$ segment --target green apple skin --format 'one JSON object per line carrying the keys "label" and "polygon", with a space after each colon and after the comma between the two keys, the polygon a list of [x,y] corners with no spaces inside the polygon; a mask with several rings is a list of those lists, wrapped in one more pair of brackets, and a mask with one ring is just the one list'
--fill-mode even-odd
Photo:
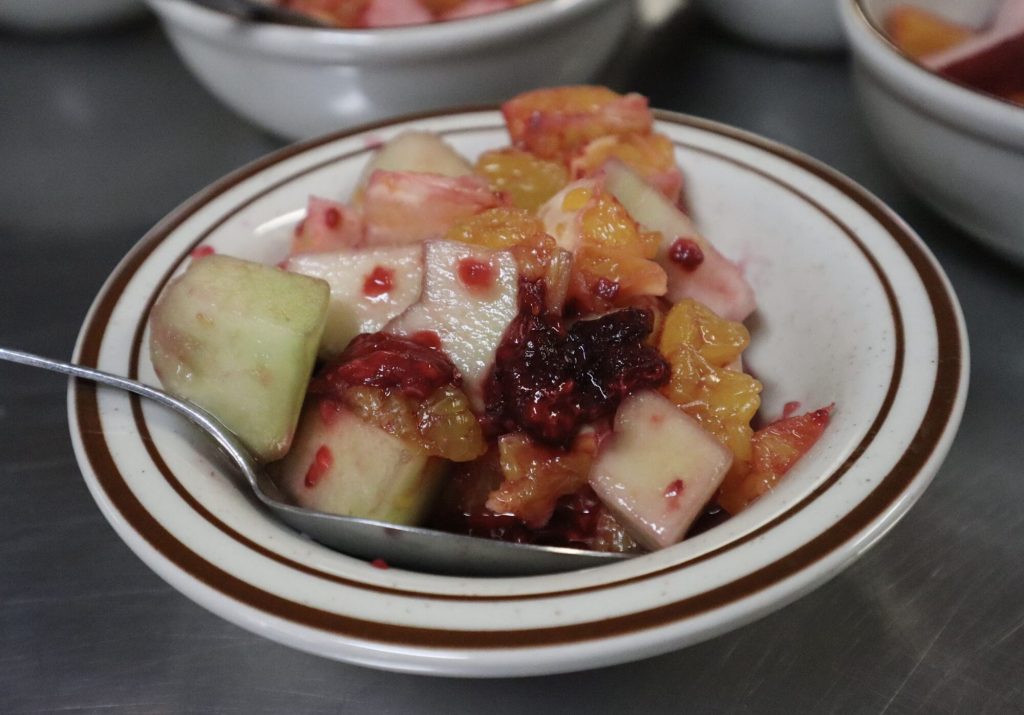
{"label": "green apple skin", "polygon": [[267,462],[282,457],[290,446],[326,320],[330,289],[324,281],[231,257],[214,255],[193,260],[187,270],[168,285],[150,314],[150,348],[152,363],[161,382],[170,392],[206,408],[244,441],[258,458]]}
{"label": "green apple skin", "polygon": [[447,463],[442,459],[426,455],[422,451],[361,418],[342,406],[311,400],[302,413],[291,452],[275,466],[279,487],[299,506],[323,512],[377,520],[390,523],[415,525],[421,522],[437,496]]}

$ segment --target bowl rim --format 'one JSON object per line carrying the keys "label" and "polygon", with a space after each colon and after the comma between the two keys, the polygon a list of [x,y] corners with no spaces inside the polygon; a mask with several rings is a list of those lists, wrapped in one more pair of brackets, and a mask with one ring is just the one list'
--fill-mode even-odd
{"label": "bowl rim", "polygon": [[[742,578],[701,595],[713,599],[690,598],[628,616],[545,629],[441,631],[390,623],[359,621],[294,603],[255,588],[191,552],[136,501],[134,505],[110,486],[118,471],[104,438],[95,388],[75,382],[68,386],[68,406],[75,451],[91,492],[115,530],[148,565],[186,595],[225,618],[265,636],[311,652],[388,669],[451,675],[525,675],[603,665],[661,652],[707,638],[778,608],[835,574],[896,523],[924,491],[948,451],[962,415],[968,382],[969,350],[963,316],[947,278],[923,242],[882,202],[834,169],[778,143],[715,122],[657,110],[657,120],[694,128],[763,150],[796,167],[862,208],[909,264],[931,307],[939,356],[927,412],[915,413],[915,438],[888,475],[881,478],[863,504],[837,523],[825,522],[797,552],[753,574],[745,565]],[[188,218],[233,187],[294,156],[328,143],[417,119],[453,117],[486,111],[497,116],[494,107],[429,112],[372,124],[291,145],[239,169],[194,195],[150,230],[113,270],[86,316],[74,353],[83,364],[98,365],[106,327],[136,269]],[[478,597],[471,586],[454,594],[405,592],[404,596],[440,600],[518,602],[561,595],[564,588]],[[590,589],[577,583],[566,592],[577,594],[641,580],[648,583],[681,565],[669,560],[663,567],[631,577],[622,572]],[[356,574],[357,585],[367,592],[395,593],[394,589],[375,586],[368,577]],[[327,653],[316,646],[318,636],[348,639]],[[366,647],[351,644],[360,638],[373,644],[377,656],[368,656]],[[382,643],[391,647],[387,659],[378,659]],[[453,660],[452,652],[475,655]]]}
{"label": "bowl rim", "polygon": [[[908,99],[905,86],[912,85],[920,97],[916,97],[915,106],[931,118],[945,124],[955,122],[956,127],[989,141],[998,138],[1001,143],[1019,151],[1024,150],[1024,106],[947,77],[927,67],[903,52],[869,14],[864,5],[864,0],[839,0],[843,7],[844,25],[855,49],[861,49],[863,56],[877,47],[880,51],[870,58],[873,64],[884,68],[890,74],[898,74],[887,82],[904,99]],[[980,125],[994,132],[996,138],[979,130]],[[895,63],[889,62],[887,58],[895,58]]]}
{"label": "bowl rim", "polygon": [[204,36],[227,40],[288,56],[333,57],[323,54],[344,49],[372,53],[374,58],[419,56],[425,51],[458,52],[521,36],[528,33],[549,31],[552,22],[565,23],[581,15],[619,4],[624,0],[542,0],[496,12],[449,21],[396,27],[351,29],[326,27],[322,28],[272,23],[254,23],[239,19],[227,13],[186,0],[144,0],[160,18]]}

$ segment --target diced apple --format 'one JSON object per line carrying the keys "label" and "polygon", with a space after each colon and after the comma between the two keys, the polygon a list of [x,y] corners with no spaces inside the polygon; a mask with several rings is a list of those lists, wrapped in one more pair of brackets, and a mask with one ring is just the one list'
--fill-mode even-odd
{"label": "diced apple", "polygon": [[[667,298],[674,303],[692,297],[705,304],[719,315],[730,320],[743,321],[756,307],[753,291],[738,267],[719,252],[699,233],[691,220],[654,188],[621,162],[610,160],[605,166],[605,188],[613,194],[635,220],[647,229],[661,233],[663,241],[656,258],[668,275]],[[680,240],[691,241],[698,247],[703,257],[698,266],[687,266],[671,259],[673,245]]]}
{"label": "diced apple", "polygon": [[410,335],[423,331],[434,331],[439,336],[443,349],[461,373],[465,392],[476,410],[481,410],[483,405],[482,387],[495,359],[495,352],[509,324],[518,313],[518,265],[512,253],[487,249],[457,242],[437,241],[425,243],[423,289],[419,300],[385,327],[385,331],[399,335]]}
{"label": "diced apple", "polygon": [[291,255],[329,251],[357,246],[362,240],[363,234],[362,216],[358,212],[340,203],[315,196],[309,196],[306,216],[295,228],[291,248]]}
{"label": "diced apple", "polygon": [[419,524],[430,508],[438,492],[445,462],[435,457],[430,457],[415,447],[360,418],[343,406],[313,400],[303,411],[292,450],[276,467],[279,485],[299,506],[324,512],[378,520],[399,524]]}
{"label": "diced apple", "polygon": [[285,265],[286,270],[322,279],[330,286],[331,294],[326,325],[319,350],[320,358],[329,359],[341,353],[356,334],[377,332],[417,300],[421,292],[423,271],[423,245],[407,245],[300,255],[291,257]]}
{"label": "diced apple", "polygon": [[605,505],[640,543],[651,549],[664,548],[680,541],[722,482],[732,463],[732,453],[694,420],[682,412],[663,396],[654,392],[641,392],[628,397],[617,410],[612,434],[602,445],[589,477],[590,484]]}
{"label": "diced apple", "polygon": [[358,184],[357,193],[362,191],[368,183],[371,176],[376,170],[430,173],[451,177],[473,174],[473,166],[453,148],[434,133],[422,131],[407,131],[396,136],[381,146],[363,171]]}
{"label": "diced apple", "polygon": [[278,459],[289,449],[327,315],[330,287],[323,281],[226,256],[214,255],[194,260],[183,275],[171,282],[152,310],[150,347],[153,365],[161,382],[171,393],[190,400],[210,411],[264,460]]}
{"label": "diced apple", "polygon": [[484,180],[476,176],[447,177],[436,174],[377,170],[370,177],[363,199],[366,245],[389,245],[415,243],[443,237],[457,222],[481,212],[505,204],[503,198],[490,190]]}

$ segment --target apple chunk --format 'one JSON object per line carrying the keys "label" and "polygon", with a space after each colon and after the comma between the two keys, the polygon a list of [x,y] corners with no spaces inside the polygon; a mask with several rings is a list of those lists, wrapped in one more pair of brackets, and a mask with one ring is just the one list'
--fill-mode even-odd
{"label": "apple chunk", "polygon": [[437,495],[445,462],[424,452],[362,419],[346,408],[328,401],[312,400],[303,411],[293,447],[286,457],[276,466],[279,487],[300,506],[324,512],[379,520],[399,524],[416,524],[421,521]]}
{"label": "apple chunk", "polygon": [[602,447],[589,475],[589,482],[599,497],[635,539],[650,549],[660,549],[679,542],[722,482],[732,463],[732,453],[714,437],[667,399],[655,392],[640,392],[626,399],[617,410],[612,435]]}
{"label": "apple chunk", "polygon": [[430,173],[451,177],[473,174],[473,166],[453,148],[434,133],[422,131],[406,131],[396,136],[381,146],[375,153],[360,177],[358,191],[365,188],[371,176],[376,170]]}
{"label": "apple chunk", "polygon": [[457,242],[437,241],[425,243],[423,291],[419,300],[384,328],[386,332],[406,336],[425,331],[437,332],[444,351],[458,369],[463,379],[463,388],[477,412],[483,407],[482,386],[494,362],[497,348],[509,324],[518,312],[518,265],[512,253],[484,248]]}
{"label": "apple chunk", "polygon": [[[656,260],[666,271],[668,278],[666,298],[674,303],[686,298],[693,298],[705,304],[718,314],[730,320],[742,322],[756,307],[753,291],[738,267],[719,252],[699,233],[691,220],[644,179],[618,160],[612,159],[605,166],[605,187],[623,206],[633,219],[646,228],[661,233],[662,241]],[[673,260],[674,249],[679,241],[691,242],[699,259],[695,262]]]}
{"label": "apple chunk", "polygon": [[289,448],[325,323],[330,292],[326,282],[226,256],[213,255],[193,261],[185,273],[170,283],[152,311],[150,346],[153,365],[161,382],[171,393],[193,401],[214,414],[264,461],[280,458]]}
{"label": "apple chunk", "polygon": [[356,334],[377,332],[419,298],[421,292],[423,269],[423,246],[414,245],[348,250],[292,256],[285,265],[286,270],[322,279],[330,286],[331,294],[327,320],[319,351],[320,357],[329,359],[341,353]]}

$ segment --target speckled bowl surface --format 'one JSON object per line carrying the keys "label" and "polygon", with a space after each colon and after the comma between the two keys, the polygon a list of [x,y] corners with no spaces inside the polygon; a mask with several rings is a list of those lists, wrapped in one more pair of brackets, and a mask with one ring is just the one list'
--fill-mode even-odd
{"label": "speckled bowl surface", "polygon": [[[737,517],[673,547],[615,564],[565,574],[515,578],[458,578],[377,567],[311,543],[261,511],[194,432],[172,415],[132,397],[77,384],[69,389],[69,413],[73,442],[87,485],[115,530],[148,565],[185,595],[223,617],[268,638],[328,657],[391,670],[457,676],[515,676],[575,670],[643,658],[707,639],[779,608],[835,575],[890,529],[922,493],[940,466],[959,423],[967,387],[968,346],[961,314],[949,284],[925,246],[899,218],[852,182],[806,156],[752,135],[692,117],[658,113],[658,128],[675,142],[694,216],[710,239],[743,265],[758,297],[747,364],[765,384],[763,415],[772,420],[792,400],[809,409],[834,403],[833,419],[824,436],[774,490]],[[326,137],[280,151],[221,180],[181,206],[145,236],[113,272],[88,314],[75,352],[78,361],[152,382],[145,317],[160,290],[199,243],[223,253],[273,263],[285,256],[291,230],[311,193],[346,198],[377,143],[411,127],[438,132],[469,157],[508,141],[499,112],[490,110],[431,115]]]}

